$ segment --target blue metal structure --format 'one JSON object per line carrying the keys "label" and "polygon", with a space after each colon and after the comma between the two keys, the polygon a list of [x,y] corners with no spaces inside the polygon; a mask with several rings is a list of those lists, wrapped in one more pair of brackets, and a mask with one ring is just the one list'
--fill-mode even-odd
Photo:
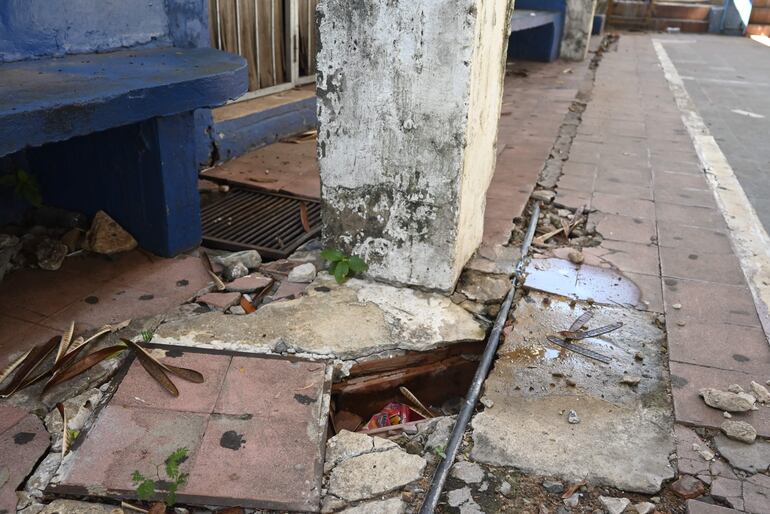
{"label": "blue metal structure", "polygon": [[[194,48],[207,43],[205,0],[139,0],[135,2],[83,0],[44,1],[49,11],[57,3],[65,15],[40,17],[41,0],[10,0],[0,7],[0,26],[7,36],[0,44],[0,102],[0,156],[11,155],[13,163],[24,162],[40,182],[44,203],[89,214],[104,209],[133,235],[141,246],[159,255],[170,256],[198,245],[201,237],[197,185],[195,109],[216,106],[243,94],[247,88],[246,62],[242,58],[208,48]],[[25,32],[18,29],[19,24],[41,19],[48,23]],[[96,23],[92,18],[97,16],[101,32],[92,32],[90,42],[82,37]],[[132,49],[113,49],[115,42],[130,42]],[[127,15],[125,5],[130,5],[132,12]]]}
{"label": "blue metal structure", "polygon": [[559,56],[560,48],[566,12],[566,0],[516,0],[511,22],[511,34],[508,47],[508,57],[512,59],[520,59],[550,62],[556,60]]}

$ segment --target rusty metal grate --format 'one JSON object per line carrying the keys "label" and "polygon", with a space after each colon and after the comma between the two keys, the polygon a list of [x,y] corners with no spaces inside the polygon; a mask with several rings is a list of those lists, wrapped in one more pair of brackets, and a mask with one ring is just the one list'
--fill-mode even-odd
{"label": "rusty metal grate", "polygon": [[[255,249],[264,257],[274,259],[286,258],[303,243],[319,234],[321,226],[320,204],[318,200],[286,194],[269,192],[232,185],[230,191],[225,197],[202,208],[201,214],[204,244],[211,247],[232,250]],[[301,211],[303,203],[306,208],[310,231],[306,231],[302,222]]]}

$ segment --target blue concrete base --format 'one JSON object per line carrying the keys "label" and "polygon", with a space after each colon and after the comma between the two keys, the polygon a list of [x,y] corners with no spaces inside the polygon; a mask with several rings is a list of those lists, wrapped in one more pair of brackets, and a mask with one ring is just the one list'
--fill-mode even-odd
{"label": "blue concrete base", "polygon": [[557,59],[559,55],[561,36],[561,32],[554,22],[549,24],[512,33],[509,39],[508,48],[508,58],[515,60],[520,59],[547,62],[551,62]]}
{"label": "blue concrete base", "polygon": [[196,112],[197,160],[204,167],[240,156],[251,150],[265,146],[292,135],[312,129],[317,126],[316,107],[316,98],[312,97],[241,117],[216,123],[211,118],[210,111]]}
{"label": "blue concrete base", "polygon": [[606,20],[606,15],[602,14],[594,16],[592,28],[592,35],[601,35],[604,31]]}
{"label": "blue concrete base", "polygon": [[27,150],[27,157],[31,172],[39,178],[44,204],[84,213],[92,217],[98,210],[104,210],[136,238],[141,247],[157,255],[172,256],[195,247],[201,242],[200,212],[195,155],[193,114],[189,112],[167,117],[161,117]]}

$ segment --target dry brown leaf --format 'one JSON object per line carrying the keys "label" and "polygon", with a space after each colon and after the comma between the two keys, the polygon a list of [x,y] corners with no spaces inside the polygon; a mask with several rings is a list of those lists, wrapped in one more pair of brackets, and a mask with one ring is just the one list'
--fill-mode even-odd
{"label": "dry brown leaf", "polygon": [[571,484],[562,495],[562,500],[570,497],[576,492],[583,486],[588,483],[584,480]]}
{"label": "dry brown leaf", "polygon": [[201,252],[201,259],[203,262],[207,272],[211,277],[213,279],[218,290],[222,291],[226,288],[224,283],[214,271],[210,258],[206,252]]}
{"label": "dry brown leaf", "polygon": [[66,354],[70,346],[74,332],[75,323],[73,320],[70,325],[67,329],[62,336],[57,353],[56,357],[54,362],[59,362],[62,357]]}
{"label": "dry brown leaf", "polygon": [[46,385],[43,390],[44,392],[55,386],[76,376],[84,372],[104,360],[126,349],[125,345],[115,345],[99,350],[87,355],[81,359],[62,369],[56,373]]}
{"label": "dry brown leaf", "polygon": [[242,296],[240,300],[240,305],[244,310],[247,314],[253,313],[257,310],[252,303]]}
{"label": "dry brown leaf", "polygon": [[0,392],[0,397],[5,398],[10,396],[20,389],[28,385],[27,380],[32,374],[54,350],[61,340],[61,336],[55,336],[45,343],[34,347],[19,366],[14,377],[7,387]]}
{"label": "dry brown leaf", "polygon": [[21,363],[25,360],[32,350],[28,350],[3,369],[0,373],[0,385],[21,365]]}
{"label": "dry brown leaf", "polygon": [[159,364],[147,354],[138,350],[135,354],[146,371],[165,389],[171,394],[176,397],[180,396],[178,390],[171,380],[167,376]]}
{"label": "dry brown leaf", "polygon": [[307,234],[311,231],[311,226],[310,226],[308,210],[306,205],[304,202],[300,202],[299,206],[300,212],[300,217],[303,228]]}
{"label": "dry brown leaf", "polygon": [[70,434],[68,428],[68,421],[64,407],[63,403],[58,403],[56,407],[60,414],[62,419],[62,433],[62,451],[61,449],[62,456],[66,456],[70,449],[71,445],[71,441]]}

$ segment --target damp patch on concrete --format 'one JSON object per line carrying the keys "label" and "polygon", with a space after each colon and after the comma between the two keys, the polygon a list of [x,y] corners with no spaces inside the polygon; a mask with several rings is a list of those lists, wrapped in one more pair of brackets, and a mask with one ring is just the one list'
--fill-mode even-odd
{"label": "damp patch on concrete", "polygon": [[[472,424],[474,445],[472,459],[492,465],[512,466],[527,472],[608,485],[625,490],[652,493],[659,490],[663,481],[675,475],[668,458],[673,449],[673,412],[668,387],[665,338],[653,315],[632,309],[568,301],[538,292],[533,292],[519,300],[514,314],[515,322],[500,348],[495,366],[485,384],[484,403],[492,406],[474,417]],[[622,321],[622,328],[601,336],[571,342],[610,358],[608,365],[549,343],[545,337],[566,329],[586,310],[592,310],[594,315],[584,328],[591,329]],[[575,411],[580,422],[568,422],[570,411]]]}
{"label": "damp patch on concrete", "polygon": [[162,474],[164,460],[178,448],[188,448],[188,457],[181,465],[182,472],[189,473],[189,481],[178,493],[178,502],[193,505],[239,506],[262,509],[314,511],[319,508],[323,449],[328,411],[331,370],[323,363],[252,356],[235,356],[207,351],[180,351],[176,348],[161,360],[172,365],[196,369],[204,375],[205,383],[195,384],[171,377],[181,394],[174,398],[148,376],[138,361],[133,362],[111,401],[99,414],[97,420],[65,459],[48,492],[117,499],[133,499],[137,496],[131,478],[134,471],[153,478],[161,470],[158,482],[161,488],[166,477]]}

